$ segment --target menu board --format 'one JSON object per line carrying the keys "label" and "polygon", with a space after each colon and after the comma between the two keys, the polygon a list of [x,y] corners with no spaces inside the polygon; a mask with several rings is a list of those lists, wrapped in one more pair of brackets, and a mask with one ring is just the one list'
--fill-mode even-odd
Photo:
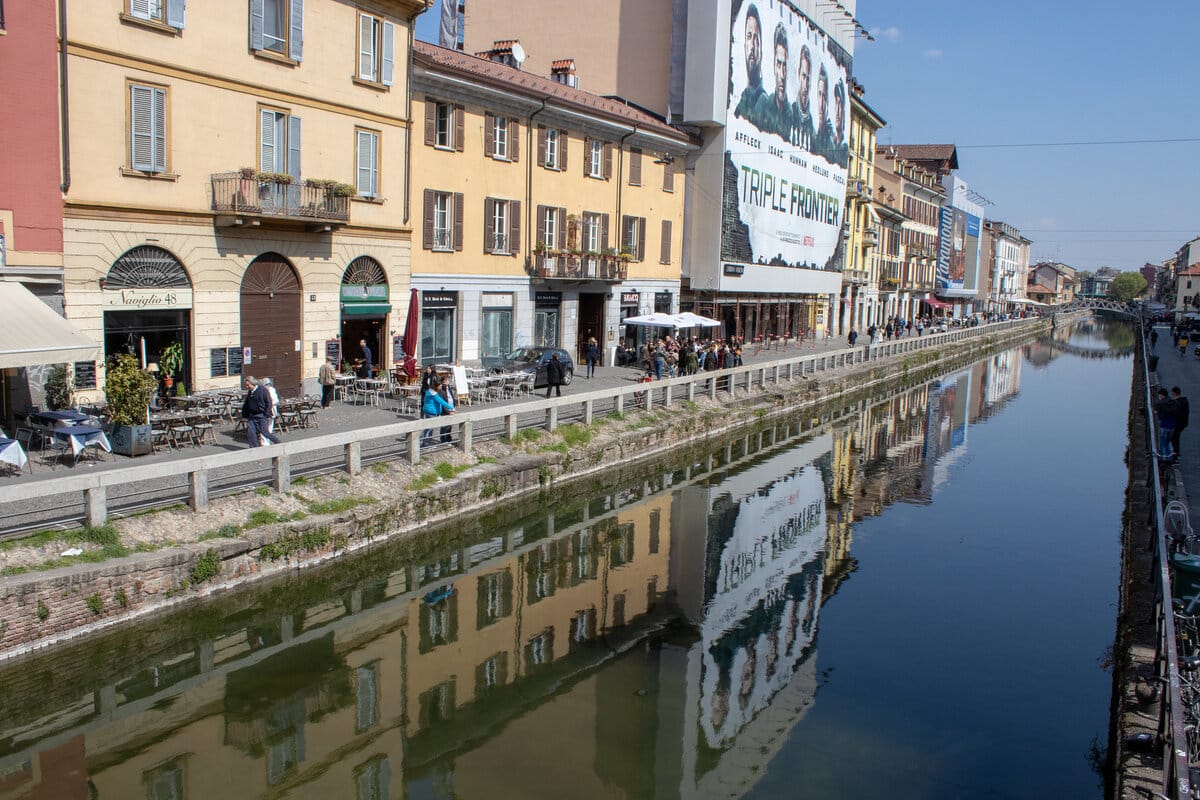
{"label": "menu board", "polygon": [[227,350],[224,348],[215,348],[210,351],[210,378],[224,377],[228,375],[227,360]]}
{"label": "menu board", "polygon": [[227,348],[227,360],[228,364],[227,369],[229,376],[240,376],[243,369],[243,349],[240,346]]}
{"label": "menu board", "polygon": [[341,369],[341,354],[340,339],[337,338],[327,339],[325,344],[326,358],[331,361],[336,371]]}
{"label": "menu board", "polygon": [[97,385],[96,374],[96,362],[92,361],[74,363],[74,384],[76,389],[95,389]]}
{"label": "menu board", "polygon": [[403,347],[403,336],[395,335],[392,342],[393,348],[393,357],[392,359],[395,364],[403,364],[405,355]]}

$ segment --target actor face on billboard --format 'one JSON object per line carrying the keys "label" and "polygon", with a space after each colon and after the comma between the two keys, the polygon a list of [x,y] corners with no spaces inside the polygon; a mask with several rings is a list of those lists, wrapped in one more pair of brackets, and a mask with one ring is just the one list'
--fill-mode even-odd
{"label": "actor face on billboard", "polygon": [[777,111],[787,107],[786,91],[788,46],[786,31],[781,22],[775,29],[774,44],[774,61],[775,99]]}
{"label": "actor face on billboard", "polygon": [[748,79],[748,88],[761,87],[762,81],[761,63],[762,59],[761,34],[761,23],[756,6],[751,5],[748,11],[745,26],[745,46],[746,64]]}
{"label": "actor face on billboard", "polygon": [[834,97],[834,123],[836,136],[835,141],[839,143],[845,141],[845,92],[843,84],[839,81],[835,88]]}
{"label": "actor face on billboard", "polygon": [[826,125],[828,113],[828,78],[824,67],[822,66],[819,75],[817,85],[817,115],[822,125]]}
{"label": "actor face on billboard", "polygon": [[797,103],[801,111],[808,115],[810,106],[811,80],[811,52],[807,46],[803,46],[799,54],[798,69],[798,88]]}
{"label": "actor face on billboard", "polygon": [[814,128],[810,106],[812,57],[809,49],[805,44],[801,49],[798,56],[798,85],[797,100],[792,106],[792,132],[789,138],[790,143],[805,150],[811,150],[814,133]]}
{"label": "actor face on billboard", "polygon": [[826,68],[822,65],[819,71],[817,82],[817,99],[816,118],[817,130],[811,151],[815,154],[824,157],[829,163],[834,163],[836,159],[836,143],[834,139],[834,130],[829,116],[829,83]]}

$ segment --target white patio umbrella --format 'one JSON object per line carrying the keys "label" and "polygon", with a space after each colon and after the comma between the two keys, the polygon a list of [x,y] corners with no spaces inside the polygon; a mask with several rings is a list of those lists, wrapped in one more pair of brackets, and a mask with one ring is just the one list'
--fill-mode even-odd
{"label": "white patio umbrella", "polygon": [[660,312],[655,312],[651,314],[626,318],[622,320],[622,324],[631,325],[638,325],[650,327],[672,328],[681,327],[675,316]]}
{"label": "white patio umbrella", "polygon": [[677,321],[677,326],[681,328],[702,327],[716,327],[721,325],[720,321],[696,314],[692,312],[683,312],[674,316]]}

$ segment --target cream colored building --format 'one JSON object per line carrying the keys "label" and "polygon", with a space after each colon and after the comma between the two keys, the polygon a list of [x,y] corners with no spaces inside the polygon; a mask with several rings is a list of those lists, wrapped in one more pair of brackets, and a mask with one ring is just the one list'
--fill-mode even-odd
{"label": "cream colored building", "polygon": [[870,324],[883,325],[885,308],[881,296],[881,260],[879,254],[881,239],[881,218],[875,207],[874,170],[876,134],[887,122],[863,101],[864,92],[860,84],[852,82],[850,88],[849,162],[848,167],[845,224],[843,232],[845,263],[842,286],[840,316],[833,334],[841,335],[853,328],[862,333]]}
{"label": "cream colored building", "polygon": [[[184,343],[187,361],[180,379],[191,389],[237,386],[239,373],[272,376],[284,396],[315,387],[315,374],[331,344],[346,360],[361,357],[358,338],[367,338],[376,367],[390,367],[392,332],[403,325],[409,286],[411,215],[407,205],[408,115],[407,81],[412,22],[427,0],[370,0],[357,4],[328,0],[217,0],[187,5],[180,0],[70,0],[67,5],[69,106],[72,182],[66,197],[64,229],[65,315],[113,354],[127,350],[152,363],[171,341]],[[103,388],[103,366],[99,364],[94,385]],[[79,396],[100,393],[81,384]]]}
{"label": "cream colored building", "polygon": [[683,231],[684,177],[681,167],[690,145],[688,136],[642,110],[568,86],[572,62],[555,63],[553,79],[516,68],[510,43],[500,42],[484,58],[419,42],[414,45],[412,199],[415,232],[412,286],[421,293],[421,360],[426,363],[461,362],[504,355],[521,346],[565,347],[578,361],[584,343],[595,336],[607,362],[620,337],[636,334],[620,323],[625,317],[656,311],[677,312]]}

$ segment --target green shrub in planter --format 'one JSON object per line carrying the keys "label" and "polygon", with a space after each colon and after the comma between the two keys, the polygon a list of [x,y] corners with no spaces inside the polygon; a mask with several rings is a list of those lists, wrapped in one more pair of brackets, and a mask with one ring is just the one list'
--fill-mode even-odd
{"label": "green shrub in planter", "polygon": [[148,408],[157,384],[153,375],[140,367],[137,358],[131,354],[121,354],[110,358],[106,367],[105,391],[110,419],[113,425],[111,441],[114,452],[132,456],[151,453],[151,434],[148,422]]}
{"label": "green shrub in planter", "polygon": [[60,364],[52,367],[49,371],[43,387],[46,403],[51,410],[57,410],[68,408],[71,404],[71,399],[74,388],[65,365]]}

